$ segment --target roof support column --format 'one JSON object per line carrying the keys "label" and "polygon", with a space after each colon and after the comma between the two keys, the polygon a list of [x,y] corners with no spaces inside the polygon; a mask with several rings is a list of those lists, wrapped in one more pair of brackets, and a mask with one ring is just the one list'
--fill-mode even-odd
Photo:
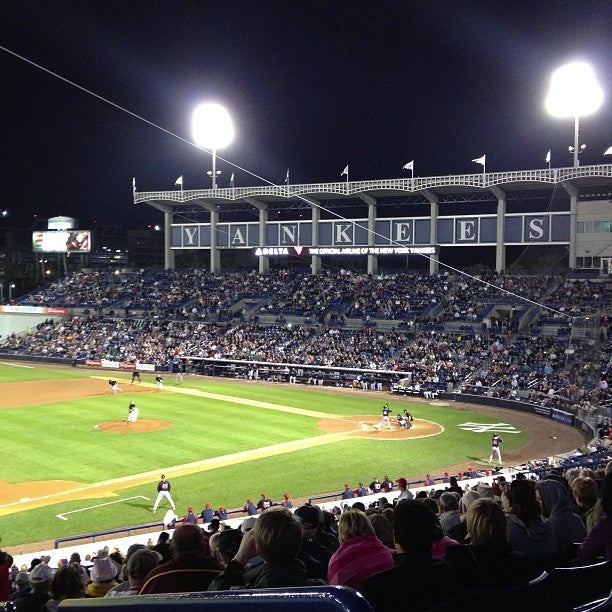
{"label": "roof support column", "polygon": [[[268,209],[262,207],[259,211],[259,246],[264,248],[266,241],[266,227],[268,220]],[[259,274],[268,274],[270,267],[270,258],[263,255],[259,257]]]}
{"label": "roof support column", "polygon": [[[311,246],[315,247],[319,247],[319,239],[318,241],[319,234],[320,208],[317,203],[313,202],[311,211],[312,227],[312,231]],[[311,255],[311,274],[316,275],[320,274],[322,267],[321,255]]]}
{"label": "roof support column", "polygon": [[164,268],[167,270],[175,270],[175,261],[174,252],[171,248],[171,236],[173,217],[171,210],[164,212]]}
{"label": "roof support column", "polygon": [[[254,206],[259,211],[258,222],[258,245],[261,249],[266,246],[266,226],[269,217],[268,212],[268,205],[254,198],[249,197],[244,199]],[[270,258],[262,255],[258,257],[258,269],[260,274],[268,274],[270,267]]]}
{"label": "roof support column", "polygon": [[505,239],[505,226],[506,204],[507,201],[505,192],[498,187],[491,187],[492,192],[497,198],[496,236],[496,255],[495,264],[497,273],[505,271],[506,262]]}
{"label": "roof support column", "polygon": [[569,257],[568,266],[571,270],[576,268],[576,255],[577,213],[578,191],[575,186],[566,182],[561,183],[570,197],[570,228],[569,235]]}
{"label": "roof support column", "polygon": [[217,208],[210,208],[210,220],[211,224],[210,229],[211,234],[210,239],[211,248],[210,251],[210,271],[214,273],[220,272],[220,254],[217,242],[217,228],[219,220],[219,212]]}
{"label": "roof support column", "polygon": [[[368,205],[368,247],[376,247],[376,229],[377,207],[376,199],[366,194],[360,194],[360,198]],[[374,275],[378,274],[378,255],[367,255],[367,274]]]}
{"label": "roof support column", "polygon": [[[436,246],[438,242],[437,233],[437,227],[439,211],[439,200],[438,196],[429,190],[422,190],[423,195],[425,196],[430,203],[430,245]],[[439,262],[435,255],[429,258],[429,272],[431,276],[439,273]]]}

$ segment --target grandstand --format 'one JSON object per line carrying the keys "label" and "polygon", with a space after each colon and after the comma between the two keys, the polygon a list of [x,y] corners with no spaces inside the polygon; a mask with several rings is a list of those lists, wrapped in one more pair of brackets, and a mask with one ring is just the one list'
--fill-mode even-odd
{"label": "grandstand", "polygon": [[[506,470],[509,479],[523,473],[537,479],[546,477],[548,469],[567,470],[579,466],[596,472],[609,460],[612,395],[608,385],[612,363],[612,280],[602,275],[587,279],[551,270],[546,275],[514,274],[503,266],[504,256],[497,249],[496,269],[467,275],[456,269],[439,270],[435,261],[428,270],[379,271],[379,254],[370,254],[360,272],[355,266],[328,265],[332,260],[312,254],[309,273],[302,267],[269,266],[272,255],[257,255],[259,269],[223,273],[211,246],[210,269],[152,271],[81,270],[0,307],[0,359],[16,362],[36,361],[88,367],[101,373],[140,371],[173,373],[179,364],[187,373],[249,381],[359,389],[377,394],[472,404],[536,414],[583,431],[590,442],[580,452],[567,447],[567,457],[534,455],[529,462]],[[339,506],[341,492],[312,491],[308,499],[329,510]],[[109,541],[123,548],[158,535],[160,525],[146,525],[145,533]],[[593,191],[596,171],[592,168],[572,178],[583,190],[572,206]],[[495,476],[485,468],[458,477],[463,485],[492,484]],[[208,207],[210,194],[181,192],[179,206]],[[410,185],[362,186],[361,197],[382,190],[415,189]],[[87,543],[74,545],[83,555],[99,539],[119,534],[89,534]],[[171,242],[184,230],[173,227],[168,233],[166,262],[173,261]],[[243,201],[258,194],[248,193],[214,195]],[[241,507],[231,509],[231,524],[242,522]],[[459,199],[456,184],[442,188]],[[413,493],[431,490],[412,481]],[[444,476],[434,473],[436,484],[445,489]],[[152,194],[136,194],[149,203],[153,200]],[[371,505],[382,496],[376,495],[363,501]],[[517,195],[519,188],[507,186],[508,192]],[[547,211],[552,228],[554,214]],[[570,257],[580,257],[578,248]]]}

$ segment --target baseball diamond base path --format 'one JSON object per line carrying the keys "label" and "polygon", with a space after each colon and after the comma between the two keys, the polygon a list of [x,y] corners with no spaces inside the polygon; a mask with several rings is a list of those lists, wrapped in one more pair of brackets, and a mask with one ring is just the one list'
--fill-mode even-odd
{"label": "baseball diamond base path", "polygon": [[[320,418],[316,426],[326,434],[308,439],[268,446],[252,450],[168,468],[166,472],[171,478],[216,468],[222,466],[336,442],[349,436],[388,441],[441,434],[444,429],[436,423],[415,418],[413,430],[400,430],[395,423],[393,432],[384,428],[378,431],[372,426],[379,422],[380,415],[342,416],[183,388],[171,388],[164,392],[185,393],[274,410],[295,412]],[[116,496],[119,490],[153,482],[158,478],[158,470],[92,484],[68,481],[46,481],[15,483],[0,482],[0,516],[69,500]],[[517,426],[531,432],[530,441],[521,448],[504,453],[505,465],[518,465],[536,457],[543,457],[562,454],[584,445],[587,438],[583,432],[548,419],[520,412],[512,412],[511,420]],[[59,381],[30,381],[26,383],[2,383],[2,407],[13,407],[32,404],[32,398],[44,398],[45,403],[100,396],[110,394],[107,378],[97,376],[86,379],[63,379]],[[143,419],[133,425],[121,421],[101,422],[97,427],[105,432],[127,434],[152,430],[170,426],[168,422]],[[508,419],[508,410],[452,402],[449,409],[475,412],[499,420]],[[129,393],[155,393],[155,386],[147,383],[134,384],[121,380],[123,388],[129,387]],[[334,392],[348,395],[363,394],[371,397],[371,392],[360,390],[323,388],[321,392]],[[470,463],[446,467],[453,472],[461,471],[479,463],[474,457]],[[433,402],[411,398],[410,403],[428,404]],[[394,403],[409,403],[393,399]],[[317,392],[318,388],[313,386],[312,391]]]}

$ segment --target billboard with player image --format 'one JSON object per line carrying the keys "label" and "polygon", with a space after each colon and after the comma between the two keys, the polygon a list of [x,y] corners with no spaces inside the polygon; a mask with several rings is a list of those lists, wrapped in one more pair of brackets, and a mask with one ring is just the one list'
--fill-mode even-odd
{"label": "billboard with player image", "polygon": [[56,253],[89,253],[91,250],[91,230],[82,230],[80,231],[41,231],[33,232],[33,252]]}

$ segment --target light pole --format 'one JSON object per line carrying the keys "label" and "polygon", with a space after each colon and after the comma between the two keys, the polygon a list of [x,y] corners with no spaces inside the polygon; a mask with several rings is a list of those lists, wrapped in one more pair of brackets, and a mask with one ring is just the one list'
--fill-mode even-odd
{"label": "light pole", "polygon": [[10,282],[8,286],[9,290],[9,301],[13,300],[12,299],[12,293],[16,286],[14,282]]}
{"label": "light pole", "polygon": [[212,190],[217,188],[217,177],[219,173],[216,168],[216,155],[217,149],[222,148],[230,144],[234,137],[234,131],[230,115],[224,107],[216,103],[206,103],[197,107],[193,113],[192,126],[194,140],[197,145],[204,148],[210,149],[212,154],[212,171],[209,172],[212,182]]}
{"label": "light pole", "polygon": [[[213,184],[213,188],[215,188],[216,180],[219,176],[221,174],[221,170],[216,170],[213,179],[213,173],[210,169],[208,172],[207,170],[207,175],[212,178],[211,179]],[[213,160],[213,162],[213,167],[215,164]]]}
{"label": "light pole", "polygon": [[573,167],[579,167],[579,154],[586,146],[581,147],[579,141],[579,129],[580,117],[591,114],[598,110],[603,101],[603,92],[596,79],[593,69],[589,64],[582,62],[574,62],[558,68],[552,75],[549,90],[545,100],[546,109],[551,115],[559,117],[574,117],[574,144],[569,148],[573,155]]}

